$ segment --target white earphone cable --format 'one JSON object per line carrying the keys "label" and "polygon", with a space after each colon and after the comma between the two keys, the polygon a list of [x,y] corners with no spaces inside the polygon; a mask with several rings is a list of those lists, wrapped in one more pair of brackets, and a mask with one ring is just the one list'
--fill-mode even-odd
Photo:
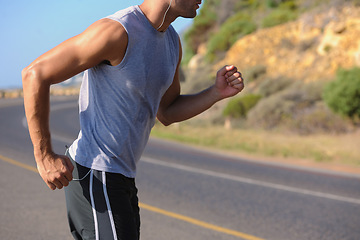
{"label": "white earphone cable", "polygon": [[170,0],[170,3],[166,11],[165,12],[164,16],[163,17],[163,18],[161,25],[156,29],[158,30],[163,26],[166,16],[171,6],[172,2],[172,0]]}

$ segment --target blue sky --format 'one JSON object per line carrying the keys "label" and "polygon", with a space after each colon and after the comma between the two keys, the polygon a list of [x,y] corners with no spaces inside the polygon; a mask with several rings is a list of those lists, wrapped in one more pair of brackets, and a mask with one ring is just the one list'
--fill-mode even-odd
{"label": "blue sky", "polygon": [[[65,40],[84,31],[89,25],[99,19],[129,6],[141,4],[143,0],[109,0],[105,1],[93,0],[33,0],[29,1],[21,0],[12,0],[10,1],[0,0],[0,55],[0,89],[9,88],[17,88],[21,87],[21,70],[28,65],[39,56]],[[187,27],[192,23],[191,19],[178,18],[173,24],[176,30],[181,33]]]}

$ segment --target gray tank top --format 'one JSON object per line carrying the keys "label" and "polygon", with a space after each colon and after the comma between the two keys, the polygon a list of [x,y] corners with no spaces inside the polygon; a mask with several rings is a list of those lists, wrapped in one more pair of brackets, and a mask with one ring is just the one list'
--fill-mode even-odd
{"label": "gray tank top", "polygon": [[79,101],[80,123],[81,128],[78,137],[70,147],[69,152],[72,158],[78,163],[86,167],[102,171],[119,173],[132,178],[136,176],[136,164],[139,160],[147,143],[151,129],[154,125],[159,104],[163,95],[172,83],[179,59],[179,37],[171,25],[165,32],[158,32],[149,22],[138,6],[133,6],[106,17],[122,24],[128,35],[128,45],[125,56],[120,64],[116,66],[101,64],[85,71],[84,77],[80,91]]}

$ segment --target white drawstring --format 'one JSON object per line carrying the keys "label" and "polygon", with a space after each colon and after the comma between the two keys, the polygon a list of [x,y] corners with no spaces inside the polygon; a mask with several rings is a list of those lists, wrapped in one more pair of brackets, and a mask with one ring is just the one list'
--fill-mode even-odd
{"label": "white drawstring", "polygon": [[90,169],[87,174],[83,177],[79,179],[73,179],[73,181],[81,181],[85,179],[90,173],[92,170],[93,169]]}

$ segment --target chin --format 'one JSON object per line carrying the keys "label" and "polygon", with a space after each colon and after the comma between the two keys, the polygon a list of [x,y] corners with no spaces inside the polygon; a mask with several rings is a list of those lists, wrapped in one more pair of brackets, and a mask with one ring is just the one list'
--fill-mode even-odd
{"label": "chin", "polygon": [[195,18],[197,16],[197,12],[195,11],[190,13],[189,12],[186,14],[182,15],[182,17],[187,18]]}

